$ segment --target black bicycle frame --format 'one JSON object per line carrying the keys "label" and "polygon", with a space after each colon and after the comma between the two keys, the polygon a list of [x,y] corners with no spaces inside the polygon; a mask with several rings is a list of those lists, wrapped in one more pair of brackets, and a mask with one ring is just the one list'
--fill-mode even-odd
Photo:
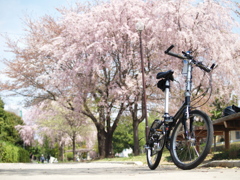
{"label": "black bicycle frame", "polygon": [[[167,129],[166,127],[167,135],[167,139],[170,134],[172,127],[176,125],[178,119],[182,121],[184,128],[185,133],[185,137],[189,138],[188,137],[189,133],[187,130],[186,123],[186,121],[189,117],[190,109],[191,95],[192,77],[192,68],[191,60],[188,60],[187,69],[186,85],[185,94],[185,101],[177,112],[172,118],[172,123],[167,123]],[[164,122],[168,122],[166,121],[169,120],[168,107],[168,101],[169,101],[167,96],[169,96],[169,91],[168,91],[170,86],[169,87],[170,80],[167,80],[166,82],[166,86],[168,89],[166,89],[165,94],[166,94],[165,101],[165,109]],[[191,127],[191,125],[189,126]],[[191,130],[191,128],[189,129]]]}

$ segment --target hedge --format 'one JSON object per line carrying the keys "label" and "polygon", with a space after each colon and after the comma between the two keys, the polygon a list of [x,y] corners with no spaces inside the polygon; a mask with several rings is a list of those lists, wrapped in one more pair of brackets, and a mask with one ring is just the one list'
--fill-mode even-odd
{"label": "hedge", "polygon": [[0,141],[0,162],[7,163],[25,162],[30,162],[29,153],[28,151],[20,147],[18,147],[10,143],[2,141]]}

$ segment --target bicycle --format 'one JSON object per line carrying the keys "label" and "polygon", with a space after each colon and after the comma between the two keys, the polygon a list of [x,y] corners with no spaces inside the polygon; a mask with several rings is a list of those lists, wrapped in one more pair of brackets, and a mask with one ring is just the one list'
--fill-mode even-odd
{"label": "bicycle", "polygon": [[212,122],[208,115],[204,112],[191,107],[191,92],[192,72],[193,66],[196,66],[208,73],[214,69],[215,63],[209,68],[201,62],[194,59],[190,51],[182,52],[183,55],[170,52],[174,45],[171,45],[165,52],[165,54],[181,59],[187,62],[185,67],[186,79],[185,100],[183,104],[173,117],[169,115],[169,100],[170,82],[174,80],[173,73],[175,73],[171,70],[164,72],[159,72],[156,78],[160,79],[156,85],[165,93],[165,103],[163,120],[156,119],[152,124],[148,134],[146,146],[145,145],[148,166],[152,170],[156,169],[160,162],[164,146],[169,150],[172,160],[177,167],[184,170],[193,169],[203,162],[210,150],[213,138],[213,127]]}

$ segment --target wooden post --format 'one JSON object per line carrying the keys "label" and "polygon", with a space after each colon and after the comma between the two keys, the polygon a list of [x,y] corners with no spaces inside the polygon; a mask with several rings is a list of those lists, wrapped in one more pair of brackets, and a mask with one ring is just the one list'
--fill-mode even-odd
{"label": "wooden post", "polygon": [[224,132],[225,145],[225,149],[228,150],[230,147],[230,141],[229,130],[226,129]]}
{"label": "wooden post", "polygon": [[200,138],[198,136],[196,139],[196,148],[197,152],[200,152]]}
{"label": "wooden post", "polygon": [[216,136],[214,136],[214,153],[216,150]]}

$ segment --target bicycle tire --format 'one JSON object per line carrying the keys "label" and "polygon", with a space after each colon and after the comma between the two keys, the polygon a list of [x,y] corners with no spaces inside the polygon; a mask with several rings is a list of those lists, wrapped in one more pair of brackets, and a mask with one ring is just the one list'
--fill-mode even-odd
{"label": "bicycle tire", "polygon": [[[160,127],[155,128],[156,121],[157,121],[161,122],[159,120],[155,120],[152,124],[148,137],[148,145],[146,149],[146,154],[148,167],[152,170],[155,170],[158,166],[160,162],[162,155],[163,150],[165,143],[165,130],[163,125],[160,125]],[[159,131],[156,131],[157,130]]]}
{"label": "bicycle tire", "polygon": [[[199,110],[194,110],[190,112],[190,118],[186,120],[187,128],[190,133],[190,138],[185,138],[183,123],[179,120],[176,126],[173,131],[171,138],[170,149],[171,156],[173,161],[175,165],[181,169],[186,170],[192,169],[196,167],[203,162],[206,157],[210,151],[213,139],[213,126],[211,120],[207,114]],[[192,121],[192,132],[189,128]]]}
{"label": "bicycle tire", "polygon": [[147,160],[148,166],[151,170],[155,170],[158,166],[160,162],[162,155],[162,151],[164,150],[158,151],[158,153],[154,155],[151,155],[151,151],[153,150],[148,149],[146,150]]}

